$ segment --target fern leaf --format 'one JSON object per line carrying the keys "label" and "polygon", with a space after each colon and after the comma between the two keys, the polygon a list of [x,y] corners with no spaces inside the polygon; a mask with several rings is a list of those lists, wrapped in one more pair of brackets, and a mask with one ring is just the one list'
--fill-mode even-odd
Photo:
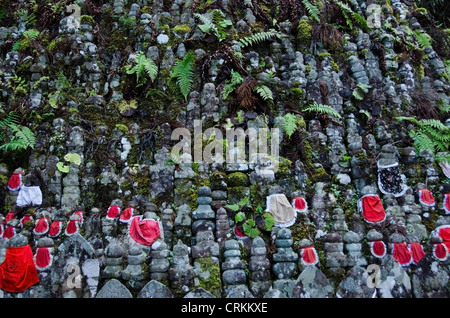
{"label": "fern leaf", "polygon": [[320,11],[317,7],[312,4],[307,0],[302,0],[302,2],[307,10],[309,15],[317,22],[320,23]]}
{"label": "fern leaf", "polygon": [[231,79],[224,87],[222,93],[222,97],[225,101],[229,96],[232,92],[233,92],[237,85],[241,84],[243,81],[243,79],[239,72],[232,70],[231,71]]}
{"label": "fern leaf", "polygon": [[424,127],[432,127],[440,131],[440,133],[443,133],[445,131],[450,131],[450,128],[445,125],[440,121],[435,119],[424,119],[420,121],[420,125]]}
{"label": "fern leaf", "polygon": [[409,121],[415,124],[420,126],[420,123],[416,118],[412,117],[399,116],[395,118],[399,121],[405,121],[403,120]]}
{"label": "fern leaf", "polygon": [[313,104],[302,110],[305,112],[314,112],[324,114],[338,118],[342,118],[342,116],[334,109],[331,106],[322,104],[319,104],[315,102]]}
{"label": "fern leaf", "polygon": [[260,86],[255,86],[255,91],[260,95],[263,100],[273,100],[273,94],[269,87],[268,87],[264,85],[258,85]]}
{"label": "fern leaf", "polygon": [[414,148],[415,146],[417,152],[419,153],[426,150],[429,151],[434,152],[435,146],[435,145],[431,138],[422,132],[417,132],[413,130],[412,129],[409,133],[410,137],[414,140]]}
{"label": "fern leaf", "polygon": [[416,39],[421,48],[423,49],[427,48],[432,47],[432,38],[427,33],[423,33],[419,30],[415,30]]}
{"label": "fern leaf", "polygon": [[34,133],[27,127],[25,126],[21,128],[15,125],[11,125],[10,127],[13,132],[14,130],[15,134],[13,140],[14,141],[18,140],[22,143],[23,149],[30,147],[30,148],[34,148],[34,147],[36,140]]}
{"label": "fern leaf", "polygon": [[297,119],[295,115],[291,113],[288,113],[284,115],[282,122],[282,126],[283,130],[288,136],[290,138],[297,128]]}
{"label": "fern leaf", "polygon": [[3,127],[10,127],[10,125],[18,125],[19,123],[19,115],[13,112],[12,112],[8,114],[6,118],[0,119],[0,128]]}
{"label": "fern leaf", "polygon": [[211,19],[205,15],[197,13],[194,13],[194,17],[198,18],[202,24],[196,26],[204,33],[209,33],[212,31],[216,34],[219,32]]}
{"label": "fern leaf", "polygon": [[257,33],[239,40],[240,44],[242,47],[251,46],[251,45],[265,41],[275,37],[280,38],[284,35],[274,30],[269,30],[269,31]]}
{"label": "fern leaf", "polygon": [[171,77],[177,79],[177,83],[186,101],[191,90],[194,76],[193,67],[195,60],[195,56],[190,50],[181,61],[177,62],[174,66],[172,70]]}
{"label": "fern leaf", "polygon": [[147,81],[147,75],[153,81],[155,80],[158,72],[158,69],[155,63],[149,58],[147,58],[143,52],[139,52],[136,58],[136,64],[133,68],[128,68],[127,74],[136,74],[137,87],[144,85]]}

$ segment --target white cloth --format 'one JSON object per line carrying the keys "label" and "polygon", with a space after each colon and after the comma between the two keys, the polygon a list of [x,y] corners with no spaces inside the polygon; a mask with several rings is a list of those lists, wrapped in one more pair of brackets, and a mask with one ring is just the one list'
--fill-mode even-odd
{"label": "white cloth", "polygon": [[22,186],[17,197],[16,202],[17,206],[21,207],[30,205],[33,206],[38,206],[42,204],[42,194],[41,190],[39,186]]}

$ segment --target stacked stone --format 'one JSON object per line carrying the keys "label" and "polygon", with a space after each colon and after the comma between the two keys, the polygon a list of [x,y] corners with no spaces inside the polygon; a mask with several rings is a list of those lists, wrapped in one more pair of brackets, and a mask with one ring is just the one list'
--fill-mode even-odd
{"label": "stacked stone", "polygon": [[217,171],[213,171],[211,175],[210,186],[211,184],[211,196],[213,200],[213,203],[217,203],[219,204],[228,202],[227,201],[227,190],[228,186],[226,182],[226,174],[218,169],[215,170]]}
{"label": "stacked stone", "polygon": [[[379,232],[375,229],[371,229],[367,234],[366,236],[368,244],[376,241],[383,241],[383,234]],[[379,262],[379,258],[382,258],[382,256],[376,257],[375,256],[371,254],[368,259],[368,263],[370,264],[374,264]]]}
{"label": "stacked stone", "polygon": [[169,280],[169,276],[168,271],[170,267],[170,263],[168,259],[171,251],[167,248],[167,244],[162,240],[158,240],[152,244],[150,256],[151,260],[150,267],[150,279],[158,281],[168,286]]}
{"label": "stacked stone", "polygon": [[191,247],[192,258],[194,259],[193,265],[194,271],[194,287],[201,287],[207,290],[217,297],[220,297],[222,292],[222,286],[220,274],[220,264],[219,260],[220,252],[219,244],[214,241],[214,235],[212,231],[206,230],[196,232],[196,244]]}
{"label": "stacked stone", "polygon": [[344,211],[340,208],[336,208],[333,210],[332,221],[333,219],[332,230],[333,232],[337,232],[339,235],[344,236],[349,230],[346,222],[345,219]]}
{"label": "stacked stone", "polygon": [[[62,181],[63,185],[63,193],[61,199],[61,204],[62,208],[66,210],[67,213],[73,212],[80,203],[81,199],[80,194],[81,194],[79,177],[79,167],[78,163],[69,163],[69,171]],[[83,158],[84,146],[85,143],[83,135],[84,133],[82,127],[76,126],[72,128],[67,145],[68,153],[74,153],[79,155],[81,159],[81,162],[83,162]]]}
{"label": "stacked stone", "polygon": [[118,244],[114,243],[110,243],[107,248],[106,253],[106,265],[101,274],[102,278],[107,279],[115,278],[117,279],[121,278],[122,274],[122,268],[123,252],[122,247]]}
{"label": "stacked stone", "polygon": [[[44,269],[38,268],[39,281],[39,285],[37,287],[39,290],[39,294],[41,294],[45,297],[51,297],[52,283],[51,273],[52,269],[51,263],[49,264],[51,265]],[[54,247],[54,243],[52,239],[47,237],[41,237],[37,242],[37,247],[44,247],[48,248],[50,256],[50,262],[52,262],[52,258],[54,257],[55,252]]]}
{"label": "stacked stone", "polygon": [[204,83],[203,89],[200,96],[201,114],[202,123],[209,118],[213,119],[214,121],[218,121],[220,116],[219,99],[216,94],[216,88],[214,82]]}
{"label": "stacked stone", "polygon": [[174,175],[174,204],[178,206],[183,204],[189,201],[189,197],[191,193],[191,187],[194,186],[193,181],[195,174],[192,168],[192,156],[188,154],[182,154],[180,157],[180,161],[178,164],[178,169],[175,170]]}
{"label": "stacked stone", "polygon": [[217,210],[216,215],[216,229],[215,234],[216,240],[220,247],[223,247],[226,241],[231,239],[232,235],[230,228],[228,217],[228,215],[225,209],[225,208],[222,207]]}
{"label": "stacked stone", "polygon": [[403,225],[406,225],[405,214],[398,202],[398,201],[394,196],[389,194],[385,194],[383,197],[383,202],[386,207],[385,210],[387,215],[391,216],[394,221]]}
{"label": "stacked stone", "polygon": [[331,232],[325,236],[325,241],[324,248],[326,259],[325,266],[329,268],[331,272],[336,273],[341,273],[345,272],[343,268],[347,265],[347,258],[343,251],[344,251],[344,244],[341,235],[335,232]]}
{"label": "stacked stone", "polygon": [[361,239],[359,235],[353,231],[349,231],[342,237],[345,243],[346,259],[346,267],[362,266],[367,266],[367,261],[361,251],[362,249]]}
{"label": "stacked stone", "polygon": [[249,287],[253,294],[254,293],[256,297],[262,297],[270,288],[272,284],[271,279],[270,267],[271,265],[269,260],[267,257],[267,250],[266,245],[263,239],[259,236],[255,238],[254,237],[251,249],[251,255],[249,263],[250,276],[249,277]]}
{"label": "stacked stone", "polygon": [[[102,220],[102,231],[106,236],[110,236],[117,227],[117,221],[113,219],[109,219],[105,217]],[[123,204],[121,200],[119,199],[114,199],[113,201],[112,199],[110,206],[117,206],[121,209],[123,208]]]}
{"label": "stacked stone", "polygon": [[171,288],[177,291],[182,294],[186,294],[194,285],[194,271],[190,262],[189,247],[180,240],[174,245],[173,250],[173,259],[172,264],[168,272],[169,274],[170,284]]}
{"label": "stacked stone", "polygon": [[351,176],[357,190],[361,190],[366,184],[366,178],[370,173],[369,169],[369,165],[366,158],[365,153],[362,147],[362,138],[358,131],[358,125],[355,119],[354,114],[349,114],[346,119],[347,137],[347,141],[349,150],[352,157],[350,162],[351,170]]}
{"label": "stacked stone", "polygon": [[154,157],[155,163],[150,166],[150,177],[152,181],[150,189],[150,193],[152,198],[156,198],[160,196],[169,194],[173,192],[174,182],[173,184],[175,165],[167,165],[166,163],[170,158],[170,154],[169,150],[165,146],[157,151]]}
{"label": "stacked stone", "polygon": [[298,254],[292,250],[293,241],[291,229],[287,228],[281,228],[276,232],[275,244],[278,250],[273,255],[272,271],[275,277],[280,280],[285,280],[295,278],[298,274]]}
{"label": "stacked stone", "polygon": [[140,291],[145,284],[145,280],[148,276],[148,273],[144,271],[142,266],[145,262],[145,254],[142,248],[139,244],[135,243],[129,246],[128,250],[127,263],[127,267],[121,272],[122,279],[126,281],[127,287],[134,291]]}
{"label": "stacked stone", "polygon": [[224,245],[225,250],[223,256],[225,260],[221,263],[222,275],[222,280],[226,295],[235,285],[245,285],[247,281],[246,272],[246,266],[241,259],[241,254],[238,241],[234,240],[227,240]]}
{"label": "stacked stone", "polygon": [[178,208],[177,215],[174,221],[173,242],[180,240],[185,244],[189,246],[191,245],[192,235],[192,226],[191,209],[186,203]]}
{"label": "stacked stone", "polygon": [[311,208],[314,212],[314,213],[310,215],[310,218],[320,233],[319,236],[324,232],[326,225],[327,212],[326,207],[325,201],[327,195],[325,191],[324,192],[325,183],[321,182],[317,182],[315,185],[315,193],[312,199]]}
{"label": "stacked stone", "polygon": [[[402,209],[405,214],[406,218],[406,225],[408,232],[417,237],[421,241],[428,237],[427,232],[426,226],[422,222],[422,213],[423,211],[421,205],[415,202],[415,198],[413,194],[406,194],[404,202]],[[429,208],[423,205],[424,207]]]}
{"label": "stacked stone", "polygon": [[167,208],[162,211],[161,219],[162,229],[164,233],[164,241],[169,249],[172,249],[173,242],[174,218],[175,215],[173,210],[171,208]]}
{"label": "stacked stone", "polygon": [[192,214],[193,223],[192,224],[192,230],[193,236],[200,231],[215,231],[215,213],[211,207],[212,200],[211,195],[211,190],[208,186],[203,186],[198,189],[197,194],[198,194],[197,201],[198,206],[196,210]]}
{"label": "stacked stone", "polygon": [[425,184],[427,184],[429,190],[432,191],[437,190],[438,186],[440,182],[440,178],[438,169],[437,169],[433,153],[430,151],[425,151],[427,150],[419,152],[419,158],[423,158],[423,162],[425,162],[425,166],[422,168],[426,169],[426,173]]}

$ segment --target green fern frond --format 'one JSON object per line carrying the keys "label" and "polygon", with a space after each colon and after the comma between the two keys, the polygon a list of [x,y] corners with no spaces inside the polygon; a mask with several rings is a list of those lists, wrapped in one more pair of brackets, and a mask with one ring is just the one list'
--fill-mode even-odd
{"label": "green fern frond", "polygon": [[432,139],[427,135],[420,131],[417,132],[413,130],[409,131],[409,135],[414,141],[414,147],[418,153],[425,150],[434,152],[435,148],[435,145]]}
{"label": "green fern frond", "polygon": [[149,58],[147,58],[143,52],[139,52],[136,58],[136,64],[133,68],[127,67],[127,74],[136,74],[137,87],[144,85],[147,81],[148,77],[153,81],[155,80],[158,73],[158,69],[155,63]]}
{"label": "green fern frond", "polygon": [[284,35],[274,30],[269,30],[269,31],[257,33],[250,36],[248,36],[239,40],[241,47],[251,46],[251,45],[259,43],[270,39],[275,37],[280,38]]}
{"label": "green fern frond", "polygon": [[264,85],[259,85],[254,87],[255,91],[260,95],[263,100],[273,100],[273,94],[269,87],[268,87]]}
{"label": "green fern frond", "polygon": [[282,125],[283,130],[287,135],[290,138],[297,128],[297,118],[294,114],[290,113],[288,113],[283,116]]}
{"label": "green fern frond", "polygon": [[315,20],[316,22],[320,23],[320,11],[317,7],[312,4],[307,0],[302,0],[302,4],[303,3],[311,18]]}
{"label": "green fern frond", "polygon": [[22,142],[24,146],[24,148],[34,148],[35,142],[36,142],[36,138],[33,132],[28,127],[24,126],[21,129],[17,126],[13,125],[14,126],[10,126],[11,130],[15,132],[14,140],[18,140]]}
{"label": "green fern frond", "polygon": [[26,38],[30,40],[36,40],[40,33],[38,30],[34,29],[30,29],[23,32],[22,35]]}
{"label": "green fern frond", "polygon": [[194,79],[194,74],[193,69],[195,60],[195,56],[190,50],[181,61],[177,62],[174,66],[172,70],[171,77],[176,78],[178,86],[186,101],[191,90]]}
{"label": "green fern frond", "polygon": [[342,116],[334,109],[331,106],[323,104],[319,104],[316,102],[313,103],[313,104],[302,110],[305,112],[314,112],[327,115],[338,118],[342,118]]}
{"label": "green fern frond", "polygon": [[440,121],[435,119],[422,119],[420,122],[420,126],[425,127],[431,127],[435,129],[439,130],[439,133],[448,132],[450,132],[450,128],[445,125]]}
{"label": "green fern frond", "polygon": [[415,30],[414,32],[416,36],[416,39],[421,48],[423,49],[427,48],[432,47],[432,40],[431,36],[426,33],[423,33],[419,30]]}
{"label": "green fern frond", "polygon": [[1,119],[0,120],[0,128],[5,127],[9,127],[12,125],[18,125],[19,123],[19,119],[20,119],[19,115],[13,112],[10,112],[5,118]]}
{"label": "green fern frond", "polygon": [[223,89],[222,93],[222,97],[225,101],[229,96],[232,92],[233,92],[235,88],[243,82],[243,79],[239,72],[232,70],[231,71],[231,80],[226,82],[226,84]]}
{"label": "green fern frond", "polygon": [[217,32],[217,28],[216,27],[210,18],[205,15],[197,13],[194,13],[194,17],[198,18],[202,23],[201,25],[197,25],[201,31],[205,33],[210,33],[212,29],[213,30],[215,34]]}

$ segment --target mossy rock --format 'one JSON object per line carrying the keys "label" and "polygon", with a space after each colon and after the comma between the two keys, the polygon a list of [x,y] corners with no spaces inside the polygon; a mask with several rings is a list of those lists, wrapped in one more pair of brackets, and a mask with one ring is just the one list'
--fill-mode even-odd
{"label": "mossy rock", "polygon": [[248,176],[244,173],[240,172],[233,172],[227,176],[227,185],[230,187],[235,187],[248,186],[249,184],[249,180]]}
{"label": "mossy rock", "polygon": [[314,183],[321,182],[330,182],[331,180],[331,176],[326,172],[324,168],[318,168],[314,170],[312,175],[311,178]]}

